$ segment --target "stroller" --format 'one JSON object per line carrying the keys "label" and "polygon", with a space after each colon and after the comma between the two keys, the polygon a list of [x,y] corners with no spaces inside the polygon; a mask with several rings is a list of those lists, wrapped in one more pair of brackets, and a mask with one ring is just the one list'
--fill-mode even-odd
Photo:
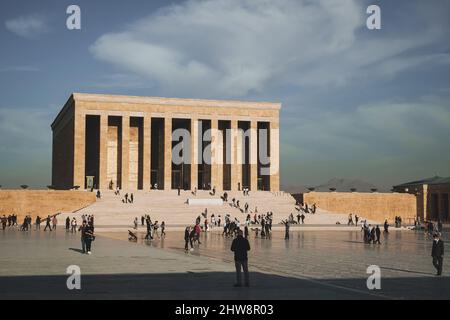
{"label": "stroller", "polygon": [[128,231],[129,236],[128,239],[130,241],[137,242],[137,235],[131,231],[129,229]]}

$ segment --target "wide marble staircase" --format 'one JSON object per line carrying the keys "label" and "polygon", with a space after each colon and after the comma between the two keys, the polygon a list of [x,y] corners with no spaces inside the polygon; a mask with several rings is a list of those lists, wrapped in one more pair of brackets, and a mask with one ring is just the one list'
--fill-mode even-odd
{"label": "wide marble staircase", "polygon": [[[296,216],[298,212],[295,206],[295,200],[289,193],[279,192],[267,192],[263,191],[251,192],[249,196],[243,196],[242,192],[228,192],[228,201],[220,205],[189,205],[187,199],[200,199],[205,200],[220,199],[222,193],[212,196],[209,191],[198,191],[195,196],[189,191],[182,191],[179,196],[176,190],[168,191],[157,190],[147,191],[129,191],[128,196],[133,192],[134,203],[124,202],[124,196],[127,192],[122,190],[120,195],[115,195],[113,191],[102,191],[102,197],[93,204],[74,213],[70,212],[62,213],[58,218],[59,224],[63,224],[67,216],[74,217],[80,222],[82,215],[95,215],[95,226],[112,227],[130,227],[136,217],[140,220],[142,215],[150,215],[152,221],[164,221],[169,226],[185,226],[193,223],[198,216],[207,209],[209,220],[212,214],[223,217],[228,213],[232,218],[236,217],[239,221],[244,222],[247,215],[243,209],[247,202],[249,206],[248,211],[252,218],[256,209],[259,215],[273,211],[274,225],[278,224],[292,213]],[[306,214],[305,224],[312,225],[334,225],[338,220],[341,224],[346,224],[347,215],[322,211],[319,207],[316,214]],[[233,197],[240,202],[240,209],[231,205]]]}

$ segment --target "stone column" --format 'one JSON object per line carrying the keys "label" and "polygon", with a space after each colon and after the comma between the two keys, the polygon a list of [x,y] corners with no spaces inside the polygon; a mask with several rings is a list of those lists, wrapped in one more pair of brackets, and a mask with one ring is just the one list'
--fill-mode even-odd
{"label": "stone column", "polygon": [[143,146],[142,144],[143,150],[143,190],[150,190],[151,178],[151,115],[144,115],[143,122]]}
{"label": "stone column", "polygon": [[243,129],[239,129],[239,125],[238,128],[236,132],[236,153],[237,163],[236,161],[237,167],[237,184],[240,185],[240,191],[244,190],[243,189],[243,167],[245,163],[245,132]]}
{"label": "stone column", "polygon": [[73,186],[79,186],[81,190],[85,188],[85,154],[86,146],[85,148],[86,130],[86,115],[80,113],[76,111],[75,115],[74,124],[74,159]]}
{"label": "stone column", "polygon": [[217,190],[219,190],[223,191],[223,187],[224,181],[223,182],[224,170],[224,160],[223,162],[224,153],[223,132],[218,128],[216,132],[217,132],[216,136],[217,140],[216,147],[216,153],[217,173],[217,187],[216,185]]}
{"label": "stone column", "polygon": [[218,164],[218,119],[216,118],[211,120],[211,189],[216,186],[216,190],[220,190],[222,189],[219,184],[220,183],[219,179]]}
{"label": "stone column", "polygon": [[171,190],[172,158],[172,117],[166,116],[164,122],[164,179],[164,190]]}
{"label": "stone column", "polygon": [[250,132],[250,190],[255,191],[257,191],[257,180],[258,176],[257,167],[258,151],[257,146],[258,140],[257,136],[258,128],[257,129],[258,122],[256,121],[251,121]]}
{"label": "stone column", "polygon": [[198,150],[199,145],[198,142],[198,121],[197,117],[193,117],[195,118],[191,118],[191,186],[191,190],[194,190],[198,185]]}
{"label": "stone column", "polygon": [[240,167],[238,163],[237,141],[238,131],[238,121],[236,120],[231,120],[230,133],[230,139],[231,139],[230,143],[231,165],[231,191],[237,191],[238,189],[238,182],[241,180],[239,174],[239,169]]}
{"label": "stone column", "polygon": [[122,136],[121,149],[122,153],[121,160],[122,167],[121,172],[122,174],[121,179],[121,189],[125,190],[129,188],[129,150],[130,120],[130,116],[125,114],[122,118]]}
{"label": "stone column", "polygon": [[280,187],[279,182],[280,176],[279,167],[280,169],[279,156],[279,122],[270,122],[270,141],[269,145],[270,149],[270,191],[279,191]]}
{"label": "stone column", "polygon": [[100,119],[100,147],[99,161],[100,165],[99,172],[100,170],[99,179],[99,189],[107,190],[109,186],[109,182],[107,177],[108,157],[108,114],[101,114]]}

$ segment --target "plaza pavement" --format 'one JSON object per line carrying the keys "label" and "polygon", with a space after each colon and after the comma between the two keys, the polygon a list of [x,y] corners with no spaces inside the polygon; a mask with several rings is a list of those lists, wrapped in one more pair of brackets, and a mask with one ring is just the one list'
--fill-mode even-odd
{"label": "plaza pavement", "polygon": [[[430,255],[431,241],[424,238],[424,234],[411,231],[392,231],[379,246],[362,244],[360,231],[292,231],[290,241],[283,240],[283,233],[275,231],[272,240],[250,238],[252,249],[250,256],[251,288],[232,288],[235,278],[232,254],[229,250],[231,239],[224,239],[216,230],[204,237],[201,247],[189,254],[183,253],[183,233],[169,230],[166,239],[157,238],[150,243],[142,240],[140,234],[138,244],[126,241],[126,233],[118,232],[100,233],[93,245],[93,254],[89,256],[79,253],[80,243],[79,234],[72,234],[60,229],[55,232],[21,232],[14,230],[0,231],[0,299],[20,298],[43,299],[266,299],[450,299],[450,272],[446,271],[450,260],[445,257],[443,277],[435,277]],[[369,291],[366,287],[366,267],[372,264],[380,265],[382,275],[382,290]],[[82,290],[69,291],[66,287],[66,268],[70,265],[79,265],[82,273]]]}

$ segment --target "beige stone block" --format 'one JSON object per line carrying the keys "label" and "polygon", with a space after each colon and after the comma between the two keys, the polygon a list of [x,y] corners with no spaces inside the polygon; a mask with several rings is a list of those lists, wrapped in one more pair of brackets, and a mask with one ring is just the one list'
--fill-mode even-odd
{"label": "beige stone block", "polygon": [[164,190],[171,190],[172,170],[172,117],[166,116],[164,123]]}
{"label": "beige stone block", "polygon": [[250,176],[250,190],[255,191],[257,190],[257,179],[258,175],[257,168],[257,127],[258,122],[256,121],[251,121],[250,130],[250,171],[251,169]]}
{"label": "beige stone block", "polygon": [[279,147],[279,122],[271,122],[270,125],[270,191],[280,191],[280,171],[279,173],[280,168]]}
{"label": "beige stone block", "polygon": [[130,115],[122,115],[122,139],[121,143],[122,151],[121,153],[122,157],[122,167],[121,174],[122,172],[121,181],[121,188],[125,190],[129,189],[129,157],[130,147],[129,149],[130,141]]}
{"label": "beige stone block", "polygon": [[143,190],[150,190],[151,180],[150,182],[151,176],[151,115],[145,115],[143,123]]}
{"label": "beige stone block", "polygon": [[198,146],[199,148],[198,141],[198,121],[197,117],[193,117],[191,120],[191,190],[194,190],[198,185]]}
{"label": "beige stone block", "polygon": [[99,167],[99,172],[100,170],[99,179],[99,189],[107,189],[109,184],[108,177],[108,115],[103,113],[100,117],[100,144]]}
{"label": "beige stone block", "polygon": [[78,186],[83,190],[85,186],[85,150],[86,118],[83,114],[76,112],[75,114],[74,147],[74,174],[73,185]]}
{"label": "beige stone block", "polygon": [[238,182],[240,181],[239,172],[239,166],[237,162],[238,160],[238,154],[237,150],[238,148],[237,144],[238,128],[238,121],[236,120],[231,120],[230,133],[230,145],[231,151],[230,149],[231,159],[231,191],[237,191],[238,189]]}

